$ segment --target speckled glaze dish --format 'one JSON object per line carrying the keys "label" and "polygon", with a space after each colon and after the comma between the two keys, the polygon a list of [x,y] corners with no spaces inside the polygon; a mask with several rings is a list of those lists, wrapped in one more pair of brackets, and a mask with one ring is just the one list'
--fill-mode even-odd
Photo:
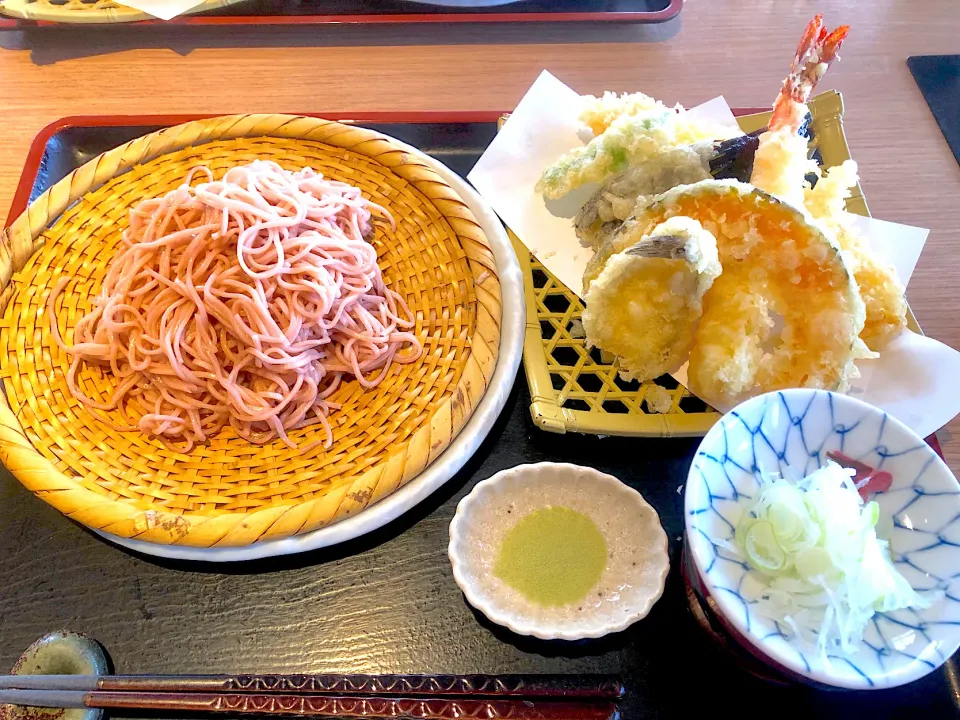
{"label": "speckled glaze dish", "polygon": [[[752,653],[792,679],[849,689],[882,689],[915,681],[937,668],[960,647],[960,485],[945,464],[925,442],[895,418],[852,397],[816,390],[788,390],[752,398],[725,415],[704,438],[689,472],[685,493],[686,540],[698,575],[727,629]],[[889,541],[893,562],[917,592],[942,590],[946,595],[927,610],[908,609],[875,615],[857,652],[850,656],[823,656],[814,648],[789,635],[777,623],[754,612],[751,606],[763,585],[732,548],[735,524],[756,495],[759,472],[779,472],[786,477],[805,476],[827,462],[826,453],[834,451],[892,474],[893,482],[887,491],[871,496],[879,505],[878,537]]]}
{"label": "speckled glaze dish", "polygon": [[[25,650],[11,670],[10,675],[107,675],[110,670],[110,664],[104,649],[94,640],[82,634],[65,630],[61,630],[47,634],[36,641]],[[42,708],[14,705],[0,705],[0,720],[100,720],[105,712],[101,709],[87,708],[62,709],[58,708]]]}
{"label": "speckled glaze dish", "polygon": [[[663,591],[669,567],[666,536],[655,510],[637,492],[614,477],[589,468],[569,464],[541,463],[507,469],[478,484],[459,504],[450,528],[449,555],[455,579],[469,603],[493,621],[519,634],[545,639],[573,640],[598,637],[620,631],[646,616]],[[498,577],[493,570],[505,537],[516,523],[531,512],[551,506],[569,507],[590,517],[604,536],[607,548],[607,563],[598,582],[583,600],[566,605],[546,607],[533,603]]]}

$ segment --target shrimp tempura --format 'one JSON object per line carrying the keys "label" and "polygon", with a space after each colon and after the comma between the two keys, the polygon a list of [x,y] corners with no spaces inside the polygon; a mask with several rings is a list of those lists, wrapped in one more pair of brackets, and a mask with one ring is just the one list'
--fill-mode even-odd
{"label": "shrimp tempura", "polygon": [[774,103],[774,109],[766,131],[760,137],[755,156],[751,184],[799,208],[803,202],[803,185],[805,176],[816,165],[808,159],[808,142],[799,132],[809,111],[806,103],[814,89],[832,62],[838,58],[839,49],[849,30],[848,26],[842,26],[831,32],[824,27],[822,14],[818,14],[806,27],[780,92]]}

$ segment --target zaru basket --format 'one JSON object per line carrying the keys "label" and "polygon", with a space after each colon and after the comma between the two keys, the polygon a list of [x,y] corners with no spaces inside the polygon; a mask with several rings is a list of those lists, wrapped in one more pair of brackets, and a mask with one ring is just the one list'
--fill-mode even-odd
{"label": "zaru basket", "polygon": [[[560,433],[571,432],[645,437],[703,436],[721,416],[670,376],[664,376],[643,384],[618,377],[618,365],[613,357],[587,347],[580,322],[583,305],[581,299],[558,280],[510,233],[524,276],[527,322],[524,344],[524,366],[531,397],[531,414],[538,427],[547,431]],[[843,106],[841,94],[829,90],[817,96],[808,103],[812,118],[810,153],[824,168],[839,165],[851,157],[843,129]],[[665,389],[672,400],[667,413],[649,412],[645,400],[655,386]],[[737,118],[742,130],[748,133],[767,127],[771,112],[742,115]],[[865,199],[859,186],[847,201],[847,209],[855,214],[870,216]],[[908,312],[908,328],[921,332],[912,314]]]}
{"label": "zaru basket", "polygon": [[[111,0],[0,0],[0,14],[28,20],[74,24],[108,24],[151,20],[155,20],[154,16]],[[186,10],[184,15],[213,10],[240,2],[242,0],[204,0],[198,5]]]}
{"label": "zaru basket", "polygon": [[[496,365],[500,341],[500,287],[495,260],[485,235],[462,198],[417,156],[377,132],[323,120],[285,115],[239,115],[192,122],[135,139],[88,162],[46,191],[4,232],[0,246],[0,307],[0,374],[5,390],[0,409],[0,460],[27,488],[74,520],[110,534],[157,543],[204,547],[241,545],[311,531],[356,513],[408,482],[440,455],[464,425],[484,393]],[[219,177],[228,167],[267,158],[291,170],[309,166],[329,177],[361,187],[364,196],[388,208],[397,222],[396,232],[379,225],[374,241],[386,284],[404,296],[416,318],[416,332],[424,347],[423,357],[410,365],[394,365],[380,386],[366,391],[354,380],[346,381],[331,399],[344,407],[329,414],[335,440],[332,449],[294,450],[279,441],[255,446],[227,430],[185,455],[140,432],[119,433],[104,426],[71,395],[65,379],[69,358],[51,339],[46,307],[50,291],[64,272],[73,278],[57,302],[58,326],[69,344],[75,322],[89,309],[126,224],[129,209],[144,198],[160,196],[180,184],[189,168],[203,163]],[[79,375],[80,384],[98,399],[106,398],[116,382],[100,369],[87,366]],[[290,434],[304,448],[323,430],[311,426]]]}

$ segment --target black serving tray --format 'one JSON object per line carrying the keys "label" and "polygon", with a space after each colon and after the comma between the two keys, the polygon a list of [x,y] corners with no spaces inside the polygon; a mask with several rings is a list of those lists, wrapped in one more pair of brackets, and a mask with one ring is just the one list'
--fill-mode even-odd
{"label": "black serving tray", "polygon": [[[164,26],[169,25],[254,25],[383,24],[424,23],[568,22],[616,22],[649,23],[663,22],[674,17],[680,12],[683,0],[522,0],[485,7],[463,7],[404,0],[247,0],[240,3],[201,13],[180,16],[170,21],[148,20],[130,23],[83,23],[86,27],[111,28]],[[24,27],[74,27],[75,23],[62,23],[5,18],[0,14],[0,29],[12,29]]]}
{"label": "black serving tray", "polygon": [[[42,634],[63,628],[84,632],[101,641],[111,653],[117,671],[127,673],[289,672],[503,672],[620,673],[629,691],[622,705],[623,718],[759,717],[870,718],[956,718],[960,712],[960,682],[954,659],[922,680],[897,690],[832,692],[769,683],[750,674],[699,625],[689,608],[680,571],[683,487],[698,439],[645,439],[551,434],[536,429],[528,413],[530,399],[521,374],[495,428],[463,470],[426,501],[381,530],[349,543],[305,554],[239,564],[202,564],[155,559],[124,551],[74,523],[26,491],[10,474],[0,468],[0,672],[12,665],[19,653]],[[639,490],[658,512],[669,537],[672,565],[666,591],[648,617],[624,632],[598,640],[572,643],[548,642],[521,637],[492,624],[468,607],[454,582],[446,555],[448,526],[458,502],[479,481],[516,464],[549,460],[584,464],[612,474]],[[41,135],[28,159],[13,211],[90,157],[146,132],[192,117],[72,118],[53,125]],[[494,135],[498,113],[347,116],[425,150],[464,175]]]}

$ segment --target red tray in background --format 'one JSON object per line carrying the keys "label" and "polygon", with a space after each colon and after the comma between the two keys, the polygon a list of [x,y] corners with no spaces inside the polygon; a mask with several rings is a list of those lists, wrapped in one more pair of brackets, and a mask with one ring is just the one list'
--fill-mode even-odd
{"label": "red tray in background", "polygon": [[673,19],[680,11],[684,0],[520,0],[490,7],[452,7],[400,0],[248,0],[232,6],[200,14],[180,16],[169,21],[153,20],[125,23],[63,23],[29,20],[0,16],[0,30],[76,27],[104,29],[126,27],[201,26],[222,26],[441,23],[591,22],[658,23]]}
{"label": "red tray in background", "polygon": [[[33,196],[60,177],[40,178],[41,169],[45,167],[44,158],[49,146],[59,133],[73,129],[88,129],[94,142],[87,150],[102,152],[127,140],[129,137],[118,138],[112,143],[101,135],[107,131],[140,128],[132,137],[159,127],[167,127],[195,120],[216,117],[216,113],[210,114],[125,115],[109,116],[98,115],[66,117],[53,122],[40,131],[30,146],[18,184],[3,227],[8,227],[26,208]],[[373,125],[395,124],[415,126],[443,125],[461,127],[460,131],[439,140],[437,147],[421,147],[427,152],[435,156],[464,177],[470,168],[458,164],[467,161],[472,168],[473,161],[467,158],[478,156],[495,133],[496,122],[505,111],[477,111],[455,112],[433,111],[409,112],[385,112],[367,111],[357,113],[343,112],[331,114],[317,113],[297,113],[343,122]],[[459,152],[450,157],[443,156],[449,145],[472,144],[467,153]],[[932,434],[925,440],[942,459],[943,453],[936,434]],[[470,127],[488,126],[489,138],[478,132],[466,139]],[[733,108],[733,114],[741,115],[762,111],[756,108]],[[406,140],[417,145],[417,139],[411,137]],[[74,157],[74,161],[84,161],[89,158]],[[96,141],[103,143],[103,147],[95,148]]]}

